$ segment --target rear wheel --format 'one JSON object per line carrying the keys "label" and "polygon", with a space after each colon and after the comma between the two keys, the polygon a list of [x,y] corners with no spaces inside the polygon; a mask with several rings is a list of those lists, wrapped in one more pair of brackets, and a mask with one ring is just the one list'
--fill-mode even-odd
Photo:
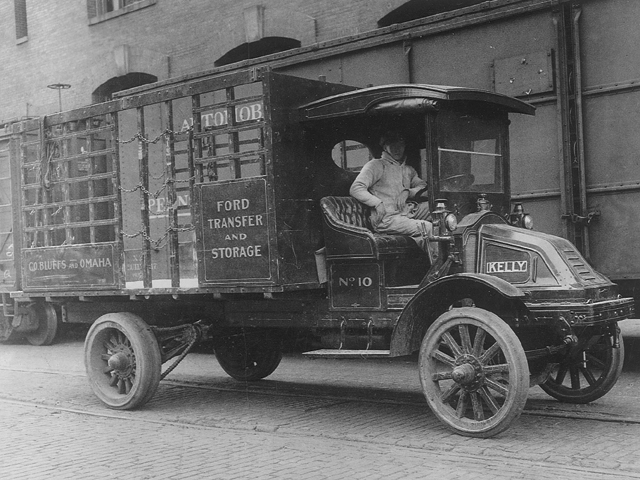
{"label": "rear wheel", "polygon": [[268,334],[261,335],[253,332],[247,334],[241,333],[229,337],[215,347],[215,355],[221,367],[228,375],[237,380],[246,381],[255,381],[265,378],[275,371],[282,359],[282,351],[280,342]]}
{"label": "rear wheel", "polygon": [[101,316],[91,327],[85,341],[85,365],[90,384],[97,397],[108,407],[121,410],[132,409],[143,405],[151,399],[158,387],[161,374],[161,355],[157,340],[150,327],[139,317],[130,313],[112,313]]}
{"label": "rear wheel", "polygon": [[526,402],[529,385],[529,372],[525,353],[517,336],[505,322],[493,313],[477,308],[455,308],[440,316],[428,330],[421,346],[419,362],[421,384],[428,403],[434,413],[444,424],[457,433],[468,436],[488,438],[506,430],[521,413]]}
{"label": "rear wheel", "polygon": [[58,331],[58,317],[55,308],[49,303],[38,303],[29,307],[29,315],[35,316],[34,322],[37,322],[38,326],[36,330],[25,334],[26,339],[31,345],[38,346],[43,346],[52,344]]}
{"label": "rear wheel", "polygon": [[615,338],[610,335],[587,335],[579,337],[577,345],[555,366],[546,382],[540,385],[546,393],[562,402],[583,404],[597,400],[611,390],[617,381],[621,373],[624,360],[624,345],[620,332],[616,329],[616,334],[619,344],[619,348],[615,348]]}

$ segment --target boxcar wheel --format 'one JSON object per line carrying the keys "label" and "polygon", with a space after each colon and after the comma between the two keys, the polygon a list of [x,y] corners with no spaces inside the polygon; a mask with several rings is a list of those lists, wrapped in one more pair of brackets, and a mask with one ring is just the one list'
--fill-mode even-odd
{"label": "boxcar wheel", "polygon": [[4,308],[0,302],[0,344],[5,343],[10,343],[20,338],[20,335],[17,333],[12,325],[12,317],[4,315]]}
{"label": "boxcar wheel", "polygon": [[624,344],[621,334],[617,332],[620,348],[614,348],[614,339],[609,335],[596,335],[579,338],[579,343],[552,371],[546,382],[540,385],[546,393],[562,402],[582,404],[592,402],[605,395],[615,384],[620,376],[624,360]]}
{"label": "boxcar wheel", "polygon": [[427,402],[438,419],[455,432],[467,436],[488,438],[506,430],[521,413],[526,402],[529,385],[529,370],[524,350],[513,330],[501,319],[493,313],[478,308],[466,307],[453,309],[440,316],[428,330],[421,346],[419,359],[420,379]]}
{"label": "boxcar wheel", "polygon": [[29,315],[33,315],[36,317],[38,324],[38,328],[34,331],[26,333],[25,336],[30,345],[39,346],[52,345],[58,330],[58,318],[54,307],[49,303],[39,303],[30,307],[29,311]]}
{"label": "boxcar wheel", "polygon": [[144,405],[154,394],[159,384],[161,372],[161,355],[156,338],[147,324],[137,316],[130,313],[111,313],[102,316],[92,325],[86,337],[84,350],[85,366],[91,387],[98,398],[108,407],[122,410],[131,409]]}
{"label": "boxcar wheel", "polygon": [[215,347],[215,355],[221,367],[228,375],[237,380],[244,381],[255,381],[265,378],[275,371],[282,359],[282,351],[280,342],[268,336],[246,335],[235,335],[232,340],[220,344]]}
{"label": "boxcar wheel", "polygon": [[18,339],[19,335],[15,331],[9,319],[5,317],[0,314],[0,344],[6,343],[10,343]]}

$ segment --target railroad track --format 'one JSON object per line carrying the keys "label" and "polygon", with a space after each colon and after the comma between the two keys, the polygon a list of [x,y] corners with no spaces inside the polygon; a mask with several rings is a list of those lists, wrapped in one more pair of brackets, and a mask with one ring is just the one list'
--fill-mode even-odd
{"label": "railroad track", "polygon": [[[305,392],[294,389],[284,393],[282,389],[264,388],[258,382],[245,386],[239,384],[238,387],[219,387],[197,382],[185,382],[169,380],[165,383],[184,388],[190,388],[230,392],[249,392],[256,395],[268,395],[309,398],[322,398],[328,400],[348,402],[361,402],[373,404],[402,405],[420,406],[428,408],[421,394],[407,394],[403,392],[394,395],[399,398],[373,398],[367,394],[371,389],[359,389],[359,395],[340,387],[331,389],[332,393],[324,393],[319,389],[315,389],[311,392]],[[636,416],[621,415],[613,412],[600,411],[588,411],[584,405],[565,404],[551,400],[547,402],[531,399],[524,408],[523,415],[609,422],[627,424],[640,424],[640,408]],[[340,390],[345,391],[345,394],[339,394]]]}

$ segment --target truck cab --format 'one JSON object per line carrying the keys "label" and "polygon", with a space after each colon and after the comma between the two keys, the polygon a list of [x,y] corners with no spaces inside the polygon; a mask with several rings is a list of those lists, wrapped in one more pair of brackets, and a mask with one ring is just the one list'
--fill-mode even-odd
{"label": "truck cab", "polygon": [[[329,284],[333,306],[354,304],[349,293],[369,299],[360,306],[389,306],[389,289],[424,284],[431,269],[431,279],[455,272],[475,272],[475,266],[463,265],[464,257],[459,255],[443,269],[443,263],[448,260],[450,231],[445,220],[459,222],[469,214],[478,212],[478,200],[484,204],[483,211],[492,211],[499,217],[506,217],[510,212],[509,181],[508,112],[534,114],[533,107],[514,99],[477,90],[454,87],[419,85],[389,85],[350,92],[313,102],[300,108],[303,124],[314,149],[322,148],[327,152],[323,164],[318,160],[315,165],[316,190],[329,195],[321,201],[325,222],[325,253],[330,266]],[[407,161],[428,183],[428,207],[436,236],[440,236],[440,255],[426,255],[404,236],[372,234],[368,208],[345,196],[354,175],[368,159],[380,156],[379,137],[390,128],[403,132],[407,143]],[[348,275],[354,261],[366,270],[365,279]],[[330,165],[329,148],[333,151],[332,158],[341,171]],[[335,178],[326,181],[327,172],[333,173]],[[366,263],[366,256],[377,261]],[[363,228],[357,232],[353,227]]]}

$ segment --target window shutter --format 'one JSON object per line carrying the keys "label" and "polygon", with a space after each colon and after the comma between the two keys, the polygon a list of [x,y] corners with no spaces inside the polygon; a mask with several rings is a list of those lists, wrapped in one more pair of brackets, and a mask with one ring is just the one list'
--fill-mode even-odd
{"label": "window shutter", "polygon": [[15,12],[16,34],[16,38],[19,39],[27,37],[28,33],[27,28],[27,21],[26,0],[14,0]]}
{"label": "window shutter", "polygon": [[97,16],[97,5],[96,5],[98,0],[86,0],[87,6],[87,8],[88,18],[92,18]]}

